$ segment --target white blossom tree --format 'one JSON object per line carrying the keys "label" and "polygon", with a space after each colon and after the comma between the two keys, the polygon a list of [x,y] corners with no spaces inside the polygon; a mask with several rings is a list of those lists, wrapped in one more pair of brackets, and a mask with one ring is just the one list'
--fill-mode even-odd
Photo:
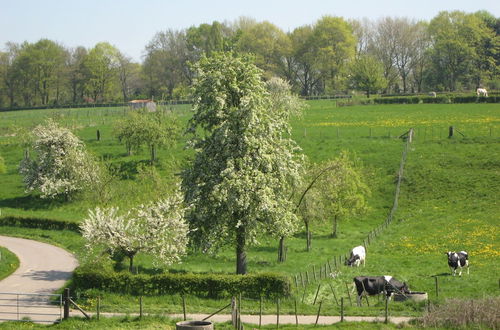
{"label": "white blossom tree", "polygon": [[104,209],[97,207],[93,210],[89,210],[88,216],[81,225],[82,236],[87,240],[87,249],[106,249],[112,252],[124,253],[129,259],[129,268],[132,272],[134,256],[140,252],[154,255],[156,265],[162,264],[169,265],[180,261],[181,256],[185,254],[188,241],[188,226],[184,219],[185,209],[182,199],[182,195],[178,191],[168,198],[154,203],[144,204],[125,213],[119,213],[118,207],[113,207]]}
{"label": "white blossom tree", "polygon": [[98,184],[100,180],[100,171],[97,163],[87,152],[83,143],[68,129],[60,126],[52,120],[48,120],[44,125],[38,125],[33,131],[34,140],[32,147],[35,152],[35,158],[25,157],[20,164],[20,172],[23,176],[23,180],[27,191],[39,190],[42,198],[53,198],[60,196],[70,197],[74,193],[83,190],[94,184]]}
{"label": "white blossom tree", "polygon": [[192,236],[194,241],[205,251],[215,251],[224,244],[236,246],[236,274],[246,274],[246,251],[248,245],[258,243],[257,238],[266,232],[278,238],[289,236],[297,229],[297,220],[290,197],[293,186],[300,180],[301,164],[297,146],[286,134],[289,130],[287,110],[272,103],[270,95],[261,77],[262,72],[246,57],[239,57],[231,53],[219,53],[202,59],[195,68],[196,74],[193,91],[195,113],[190,121],[188,131],[194,135],[190,142],[196,153],[191,165],[183,172],[183,186],[187,203],[193,206],[188,218],[191,226],[196,229]]}

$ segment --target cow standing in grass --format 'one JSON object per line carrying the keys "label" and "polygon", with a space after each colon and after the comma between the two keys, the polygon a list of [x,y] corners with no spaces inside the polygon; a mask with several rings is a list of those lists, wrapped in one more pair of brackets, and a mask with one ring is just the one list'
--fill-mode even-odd
{"label": "cow standing in grass", "polygon": [[365,248],[362,246],[356,246],[358,247],[353,248],[350,253],[350,258],[345,261],[347,262],[345,262],[347,266],[354,266],[359,267],[362,262],[364,267],[365,266],[366,254]]}
{"label": "cow standing in grass", "polygon": [[400,282],[391,276],[358,276],[354,277],[354,281],[357,291],[357,303],[359,307],[361,304],[361,297],[364,295],[377,295],[383,293],[389,298],[394,292],[398,293],[409,294],[410,292],[408,285],[404,282]]}
{"label": "cow standing in grass", "polygon": [[476,92],[478,97],[481,96],[483,96],[488,97],[488,93],[486,89],[484,88],[477,88],[477,91]]}
{"label": "cow standing in grass", "polygon": [[468,255],[467,251],[453,252],[450,251],[446,253],[448,257],[448,264],[452,273],[455,277],[457,268],[460,268],[459,272],[459,276],[461,276],[463,267],[467,267],[467,274],[469,274],[469,266]]}

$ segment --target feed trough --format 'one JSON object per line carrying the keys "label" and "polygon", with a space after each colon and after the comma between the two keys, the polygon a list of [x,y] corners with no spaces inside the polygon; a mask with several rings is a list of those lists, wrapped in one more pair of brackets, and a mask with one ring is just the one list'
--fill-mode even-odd
{"label": "feed trough", "polygon": [[394,295],[393,297],[394,301],[404,301],[409,300],[417,302],[422,301],[428,300],[428,296],[427,292],[411,292],[408,294],[403,294],[399,293]]}
{"label": "feed trough", "polygon": [[195,330],[193,329],[202,330],[213,330],[214,328],[212,322],[208,321],[182,321],[176,323],[176,330]]}

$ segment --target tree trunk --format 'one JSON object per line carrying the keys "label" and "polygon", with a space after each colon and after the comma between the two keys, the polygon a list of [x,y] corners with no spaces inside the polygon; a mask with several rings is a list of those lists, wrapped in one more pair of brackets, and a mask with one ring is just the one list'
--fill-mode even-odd
{"label": "tree trunk", "polygon": [[155,145],[151,145],[151,165],[153,165],[153,164],[156,159],[156,150]]}
{"label": "tree trunk", "polygon": [[306,250],[309,252],[311,249],[311,239],[312,239],[310,230],[309,229],[309,223],[307,222],[305,222],[306,232]]}
{"label": "tree trunk", "polygon": [[135,254],[134,252],[133,254],[130,254],[128,255],[129,259],[129,270],[132,274],[133,270],[133,261]]}
{"label": "tree trunk", "polygon": [[285,262],[286,260],[286,252],[285,237],[281,237],[279,242],[278,257],[278,262]]}
{"label": "tree trunk", "polygon": [[246,232],[245,227],[242,225],[236,229],[236,274],[246,274],[247,270],[246,251]]}
{"label": "tree trunk", "polygon": [[333,225],[332,238],[337,238],[338,219],[338,217],[336,214],[333,219]]}

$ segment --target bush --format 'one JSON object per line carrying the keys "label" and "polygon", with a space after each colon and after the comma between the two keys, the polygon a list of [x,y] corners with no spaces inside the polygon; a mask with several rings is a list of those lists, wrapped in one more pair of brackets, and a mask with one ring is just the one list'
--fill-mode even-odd
{"label": "bush", "polygon": [[500,309],[497,308],[500,304],[500,297],[487,298],[474,300],[472,299],[465,300],[457,299],[452,299],[448,300],[443,304],[432,308],[431,311],[424,316],[421,321],[425,327],[442,327],[451,328],[468,327],[482,325],[492,329],[500,328]]}
{"label": "bush", "polygon": [[83,266],[76,269],[73,276],[73,289],[79,291],[91,289],[97,289],[105,291],[136,295],[187,294],[191,294],[203,297],[214,298],[230,297],[240,293],[249,298],[257,298],[261,296],[268,298],[289,296],[291,288],[289,279],[282,275],[269,273],[265,273],[248,275],[212,274],[180,273],[169,273],[150,275],[143,274],[135,275],[128,272],[114,272],[109,270],[99,269],[89,266]]}
{"label": "bush", "polygon": [[80,232],[79,225],[76,223],[71,222],[62,220],[49,219],[41,218],[33,218],[13,216],[0,217],[0,225],[8,226],[43,229],[50,230],[68,230],[78,232]]}

